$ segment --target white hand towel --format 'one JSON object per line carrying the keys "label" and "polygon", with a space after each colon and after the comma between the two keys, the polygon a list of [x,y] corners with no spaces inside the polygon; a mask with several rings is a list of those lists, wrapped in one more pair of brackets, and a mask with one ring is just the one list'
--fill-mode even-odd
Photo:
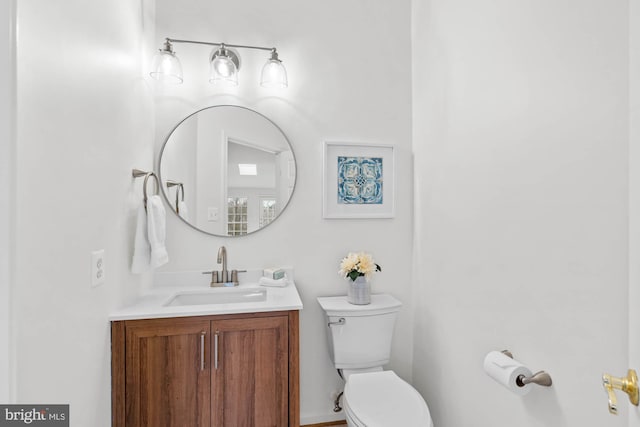
{"label": "white hand towel", "polygon": [[186,203],[183,201],[179,201],[178,203],[178,207],[179,215],[182,219],[188,222],[189,221],[188,210]]}
{"label": "white hand towel", "polygon": [[150,267],[150,260],[151,250],[147,236],[147,215],[143,204],[141,204],[138,210],[137,215],[136,233],[135,234],[133,259],[131,268],[133,273],[143,273],[149,271]]}
{"label": "white hand towel", "polygon": [[166,213],[161,199],[159,195],[154,195],[148,198],[147,203],[148,240],[151,248],[150,265],[151,268],[156,268],[168,262],[168,254],[165,246],[166,226]]}
{"label": "white hand towel", "polygon": [[278,287],[284,287],[288,285],[289,283],[287,276],[285,275],[286,276],[280,279],[272,279],[265,277],[260,277],[258,281],[259,286]]}

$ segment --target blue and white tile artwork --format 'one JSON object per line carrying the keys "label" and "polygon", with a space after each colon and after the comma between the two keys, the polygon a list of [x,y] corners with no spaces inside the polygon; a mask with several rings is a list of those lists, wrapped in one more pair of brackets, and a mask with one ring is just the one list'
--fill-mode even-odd
{"label": "blue and white tile artwork", "polygon": [[338,176],[338,204],[383,204],[383,158],[376,157],[372,158],[366,157],[352,157],[338,156],[337,161],[338,166],[337,170]]}

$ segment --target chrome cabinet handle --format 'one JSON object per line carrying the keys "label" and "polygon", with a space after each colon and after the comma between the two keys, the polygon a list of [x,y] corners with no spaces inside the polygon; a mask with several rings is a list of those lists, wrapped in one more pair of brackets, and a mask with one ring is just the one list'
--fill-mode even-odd
{"label": "chrome cabinet handle", "polygon": [[639,406],[640,394],[638,384],[638,378],[635,370],[629,369],[626,377],[622,377],[620,378],[612,376],[609,374],[603,374],[602,379],[604,388],[608,395],[608,402],[609,412],[612,414],[617,415],[617,400],[614,389],[620,390],[628,394],[630,402],[635,406]]}
{"label": "chrome cabinet handle", "polygon": [[217,371],[218,367],[218,343],[219,331],[217,331],[215,332],[214,341],[214,367]]}
{"label": "chrome cabinet handle", "polygon": [[201,371],[205,371],[205,341],[206,333],[204,330],[202,333],[201,331],[200,342],[200,351]]}

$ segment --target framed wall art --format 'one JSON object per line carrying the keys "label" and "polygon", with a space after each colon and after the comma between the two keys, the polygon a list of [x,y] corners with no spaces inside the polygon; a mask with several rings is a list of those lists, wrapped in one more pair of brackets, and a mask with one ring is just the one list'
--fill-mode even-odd
{"label": "framed wall art", "polygon": [[395,204],[394,200],[395,182],[394,178],[395,172],[394,147],[390,145],[376,145],[363,143],[325,142],[324,149],[323,210],[323,218],[391,218],[395,215]]}

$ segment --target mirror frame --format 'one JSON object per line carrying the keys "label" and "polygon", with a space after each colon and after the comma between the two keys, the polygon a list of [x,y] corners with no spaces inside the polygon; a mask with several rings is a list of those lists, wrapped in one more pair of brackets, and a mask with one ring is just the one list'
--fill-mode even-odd
{"label": "mirror frame", "polygon": [[278,215],[273,220],[263,227],[247,233],[243,235],[231,235],[215,234],[201,229],[185,220],[171,208],[170,211],[181,221],[193,229],[207,235],[224,238],[240,238],[252,235],[267,228],[281,217],[289,205],[295,193],[298,183],[298,163],[294,149],[289,139],[282,129],[274,122],[263,114],[250,108],[238,105],[230,104],[220,104],[218,105],[213,105],[199,109],[180,120],[169,132],[164,140],[159,154],[157,172],[160,185],[165,203],[170,207],[172,206],[166,186],[166,182],[163,179],[161,169],[162,158],[166,147],[174,131],[184,122],[193,116],[203,111],[215,108],[224,107],[232,107],[242,109],[259,115],[270,123],[281,133],[289,147],[290,147],[295,166],[294,184],[290,196]]}

